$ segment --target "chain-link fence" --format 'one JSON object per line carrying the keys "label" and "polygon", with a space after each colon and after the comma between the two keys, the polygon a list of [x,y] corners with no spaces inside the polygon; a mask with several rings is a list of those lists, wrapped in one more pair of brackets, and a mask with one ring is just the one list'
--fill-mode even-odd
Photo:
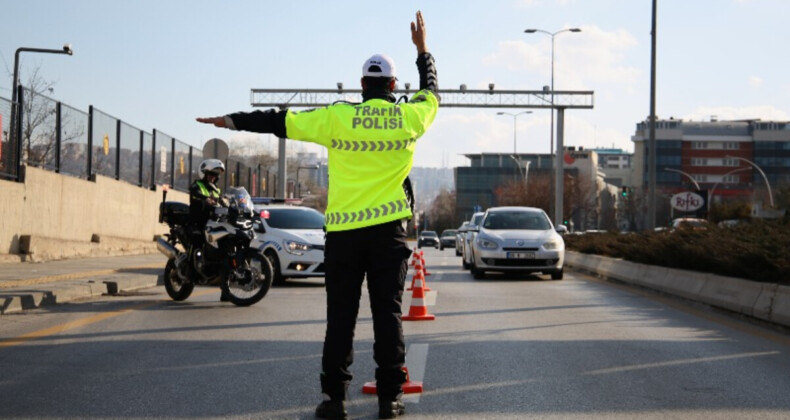
{"label": "chain-link fence", "polygon": [[[199,164],[204,158],[202,150],[191,146],[155,129],[150,133],[137,128],[105,112],[91,106],[86,113],[22,87],[20,94],[21,123],[19,133],[12,129],[12,102],[0,97],[0,179],[18,180],[21,165],[34,166],[81,178],[93,179],[97,174],[151,189],[157,185],[168,185],[177,190],[188,191],[190,184],[201,176],[198,171]],[[270,173],[259,166],[251,167],[238,160],[226,159],[227,174],[221,182],[225,189],[229,186],[243,186],[253,195],[268,194],[267,181]]]}

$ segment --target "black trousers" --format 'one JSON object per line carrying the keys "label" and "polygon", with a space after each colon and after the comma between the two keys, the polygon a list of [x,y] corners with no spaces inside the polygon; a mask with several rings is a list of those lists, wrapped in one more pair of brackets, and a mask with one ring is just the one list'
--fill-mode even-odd
{"label": "black trousers", "polygon": [[406,234],[401,220],[379,225],[347,231],[328,233],[326,238],[325,259],[325,280],[327,296],[327,325],[323,351],[321,381],[322,392],[333,399],[345,399],[352,375],[348,369],[353,362],[353,341],[363,281],[366,277],[374,326],[374,359],[377,365],[375,376],[379,399],[392,399],[403,391],[401,387],[406,378],[403,369],[405,361],[405,347],[401,317],[402,298],[410,251],[406,243]]}

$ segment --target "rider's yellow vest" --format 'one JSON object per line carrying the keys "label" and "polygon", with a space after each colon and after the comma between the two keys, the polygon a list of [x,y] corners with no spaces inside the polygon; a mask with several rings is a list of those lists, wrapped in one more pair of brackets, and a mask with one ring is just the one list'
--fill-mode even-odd
{"label": "rider's yellow vest", "polygon": [[289,138],[317,143],[328,148],[328,203],[326,213],[326,227],[328,232],[355,229],[411,217],[411,212],[402,185],[412,167],[416,141],[432,123],[438,110],[438,100],[431,91],[423,90],[416,93],[408,103],[397,104],[381,99],[372,99],[360,104],[350,104],[340,103],[326,107],[297,112],[289,110],[286,116],[286,132]]}

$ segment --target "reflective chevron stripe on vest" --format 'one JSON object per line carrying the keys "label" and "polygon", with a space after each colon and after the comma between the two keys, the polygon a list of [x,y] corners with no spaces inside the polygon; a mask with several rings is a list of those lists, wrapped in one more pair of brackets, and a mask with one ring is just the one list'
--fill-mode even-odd
{"label": "reflective chevron stripe on vest", "polygon": [[327,224],[336,224],[340,225],[348,223],[363,222],[369,220],[375,219],[392,214],[396,214],[401,212],[409,207],[407,200],[399,200],[383,204],[379,207],[378,207],[361,210],[357,212],[339,212],[327,213],[326,216]]}

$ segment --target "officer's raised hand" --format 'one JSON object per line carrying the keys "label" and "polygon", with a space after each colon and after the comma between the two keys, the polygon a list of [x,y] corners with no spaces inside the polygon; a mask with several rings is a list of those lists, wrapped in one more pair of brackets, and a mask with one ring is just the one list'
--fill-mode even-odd
{"label": "officer's raised hand", "polygon": [[411,26],[412,40],[416,47],[419,54],[423,53],[428,52],[426,41],[425,24],[420,10],[416,14],[416,22],[411,22]]}

